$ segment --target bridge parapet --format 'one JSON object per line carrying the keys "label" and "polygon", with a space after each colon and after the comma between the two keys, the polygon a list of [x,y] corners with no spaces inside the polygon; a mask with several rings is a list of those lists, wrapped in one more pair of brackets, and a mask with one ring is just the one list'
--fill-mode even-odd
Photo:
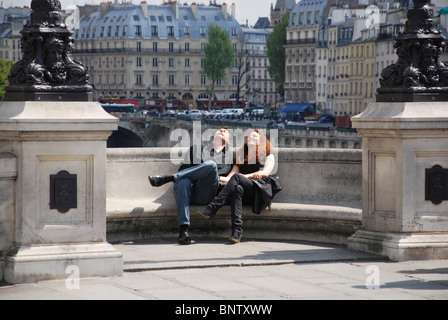
{"label": "bridge parapet", "polygon": [[[278,129],[278,146],[286,148],[324,148],[361,149],[362,143],[361,136],[356,132],[349,131],[345,132],[322,129],[307,130],[306,126],[283,129]],[[128,130],[139,136],[142,141],[144,147],[167,147],[175,145],[176,142],[170,142],[170,132],[177,128],[182,128],[191,132],[193,126],[193,122],[189,120],[183,120],[172,117],[155,117],[150,115],[138,114],[119,114],[120,122],[119,126]],[[246,129],[255,127],[265,129],[267,129],[267,121],[259,121],[255,122],[234,120],[212,121],[207,120],[201,122],[202,131],[211,128],[218,128],[223,125],[231,129]]]}

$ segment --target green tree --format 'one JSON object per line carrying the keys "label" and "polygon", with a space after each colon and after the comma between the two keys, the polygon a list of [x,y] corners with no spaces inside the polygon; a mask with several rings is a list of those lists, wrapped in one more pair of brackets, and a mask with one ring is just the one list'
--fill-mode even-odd
{"label": "green tree", "polygon": [[212,83],[208,90],[209,96],[209,100],[208,109],[211,110],[211,100],[215,95],[215,85],[218,80],[224,79],[227,69],[232,67],[234,59],[234,54],[232,45],[227,31],[222,29],[217,25],[210,24],[208,32],[209,40],[204,49],[205,55],[204,67],[204,72],[211,81]]}
{"label": "green tree", "polygon": [[275,82],[279,86],[283,87],[285,80],[285,59],[286,61],[284,44],[286,40],[286,28],[288,27],[289,21],[290,11],[288,11],[282,18],[278,24],[274,26],[273,32],[268,36],[267,41],[267,55],[268,55],[270,64],[268,68],[268,71]]}
{"label": "green tree", "polygon": [[10,73],[11,66],[12,66],[14,62],[9,60],[1,59],[0,57],[0,101],[4,101],[5,87],[9,84],[8,80],[8,76]]}

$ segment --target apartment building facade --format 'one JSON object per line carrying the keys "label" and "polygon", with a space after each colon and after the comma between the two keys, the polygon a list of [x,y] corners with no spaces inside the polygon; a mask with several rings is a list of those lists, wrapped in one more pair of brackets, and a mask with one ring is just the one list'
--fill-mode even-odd
{"label": "apartment building facade", "polygon": [[21,45],[21,36],[20,32],[30,18],[31,9],[27,7],[21,8],[16,7],[14,8],[0,8],[0,58],[16,61],[20,60],[22,58]]}
{"label": "apartment building facade", "polygon": [[[227,6],[202,6],[198,5],[182,6],[175,2],[171,2],[164,5],[148,5],[144,2],[139,5],[116,5],[104,2],[97,10],[87,7],[80,7],[80,15],[79,28],[75,28],[75,57],[89,67],[90,81],[95,89],[97,99],[105,99],[109,97],[134,97],[146,99],[150,98],[180,100],[191,102],[197,99],[208,99],[207,89],[210,84],[202,69],[204,61],[204,48],[208,41],[208,25],[213,22],[227,31],[235,51],[244,39],[242,29],[233,17],[227,11]],[[227,78],[217,82],[216,95],[222,98],[229,99],[235,88],[235,70],[230,69]]]}
{"label": "apartment building facade", "polygon": [[267,55],[267,49],[266,44],[268,36],[272,33],[272,29],[255,29],[243,28],[244,38],[244,50],[247,60],[247,71],[245,79],[244,94],[248,101],[256,105],[274,105],[280,101],[280,93],[277,86],[271,77],[268,71],[269,63],[269,59]]}
{"label": "apartment building facade", "polygon": [[[394,46],[394,39],[403,29],[407,19],[408,1],[398,2],[394,1],[356,0],[342,2],[331,0],[302,0],[296,4],[291,13],[285,46],[286,58],[285,101],[292,103],[315,103],[323,113],[338,116],[353,116],[363,111],[369,103],[376,100],[376,91],[379,86],[379,80],[383,69],[397,60]],[[446,26],[441,24],[442,31],[446,33]],[[442,16],[439,21],[444,21]]]}
{"label": "apartment building facade", "polygon": [[159,5],[147,5],[145,1],[138,5],[124,5],[102,4],[96,11],[88,6],[80,7],[80,24],[75,30],[75,57],[89,67],[90,81],[95,89],[97,99],[103,99],[119,97],[148,99],[181,100],[187,105],[196,105],[200,101],[209,100],[210,79],[202,72],[205,59],[204,49],[208,41],[208,25],[215,24],[227,31],[235,53],[235,64],[228,71],[225,79],[218,80],[215,86],[215,99],[228,101],[236,99],[238,84],[242,89],[240,93],[240,100],[247,100],[252,97],[251,93],[258,88],[258,93],[255,97],[257,102],[268,102],[275,99],[267,95],[270,86],[265,87],[259,83],[262,79],[258,77],[242,78],[243,84],[238,81],[240,74],[237,60],[239,52],[248,50],[254,54],[247,57],[257,66],[256,75],[261,74],[264,81],[267,68],[266,62],[267,58],[265,51],[267,31],[259,30],[255,32],[244,30],[228,11],[233,12],[234,8],[224,5],[212,5],[208,6],[193,4],[189,6],[174,1]]}
{"label": "apartment building facade", "polygon": [[323,20],[328,6],[328,0],[323,0],[317,3],[313,0],[301,0],[293,9],[290,16],[289,24],[287,28],[287,35],[285,45],[285,68],[285,101],[290,102],[299,102],[316,103],[316,80],[317,76],[316,71],[316,51],[320,27],[324,24]]}

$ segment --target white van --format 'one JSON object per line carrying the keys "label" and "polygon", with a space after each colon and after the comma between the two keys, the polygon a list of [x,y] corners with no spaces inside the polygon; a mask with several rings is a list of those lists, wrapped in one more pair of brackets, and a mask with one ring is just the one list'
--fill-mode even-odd
{"label": "white van", "polygon": [[240,117],[240,115],[244,114],[244,110],[241,108],[237,108],[239,109],[224,109],[221,114],[223,118],[227,118],[232,119],[232,118],[234,119]]}

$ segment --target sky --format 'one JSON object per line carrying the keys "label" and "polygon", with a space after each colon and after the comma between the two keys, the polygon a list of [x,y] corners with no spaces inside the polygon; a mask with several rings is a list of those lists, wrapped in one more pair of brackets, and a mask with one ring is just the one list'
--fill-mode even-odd
{"label": "sky", "polygon": [[[250,25],[254,25],[259,17],[270,17],[270,11],[271,3],[275,4],[276,0],[218,0],[217,3],[222,3],[226,2],[228,4],[235,3],[236,7],[236,18],[239,23],[242,24],[246,23],[246,18]],[[21,7],[26,6],[30,6],[32,0],[0,0],[2,7],[7,8],[13,6],[17,6]],[[98,4],[103,0],[60,0],[63,9],[70,5]],[[194,2],[208,4],[210,0],[179,0],[179,3],[186,3],[190,4]],[[164,0],[145,0],[149,4],[162,4]],[[134,4],[139,4],[142,0],[130,0]]]}

